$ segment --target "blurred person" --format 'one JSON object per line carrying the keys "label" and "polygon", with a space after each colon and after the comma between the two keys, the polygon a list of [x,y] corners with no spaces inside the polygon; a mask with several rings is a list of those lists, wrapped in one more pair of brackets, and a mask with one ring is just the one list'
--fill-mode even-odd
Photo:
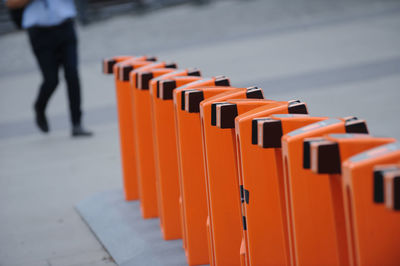
{"label": "blurred person", "polygon": [[49,132],[49,127],[45,112],[48,102],[55,90],[59,82],[58,73],[61,65],[64,70],[64,74],[67,86],[70,114],[72,129],[71,135],[74,137],[87,136],[91,136],[92,132],[85,130],[82,124],[81,97],[81,92],[78,68],[77,41],[77,36],[75,31],[73,19],[76,15],[76,8],[73,0],[5,0],[6,5],[9,9],[14,10],[20,9],[22,13],[22,28],[27,30],[31,47],[39,66],[43,79],[34,106],[35,120],[36,124],[41,131],[45,133]]}

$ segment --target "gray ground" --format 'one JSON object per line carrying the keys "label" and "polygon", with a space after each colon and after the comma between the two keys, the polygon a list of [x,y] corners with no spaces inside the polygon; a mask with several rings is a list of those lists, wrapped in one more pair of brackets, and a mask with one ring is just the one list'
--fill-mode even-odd
{"label": "gray ground", "polygon": [[354,115],[366,119],[372,134],[400,138],[400,125],[398,120],[400,88],[400,1],[348,0],[271,0],[267,1],[220,1],[202,6],[187,5],[164,9],[140,16],[124,15],[79,29],[81,69],[87,125],[97,133],[92,139],[74,140],[70,138],[64,83],[56,92],[48,108],[52,131],[47,137],[39,134],[32,122],[32,104],[40,78],[24,32],[5,35],[0,38],[0,168],[0,265],[112,265],[108,255],[75,211],[74,205],[96,192],[121,186],[121,177],[114,90],[112,77],[100,75],[100,61],[104,57],[121,54],[152,54],[166,60],[174,60],[182,67],[198,67],[207,75],[228,75],[236,87],[257,85],[263,88],[268,98],[281,100],[298,99],[306,101],[313,115],[345,116]]}

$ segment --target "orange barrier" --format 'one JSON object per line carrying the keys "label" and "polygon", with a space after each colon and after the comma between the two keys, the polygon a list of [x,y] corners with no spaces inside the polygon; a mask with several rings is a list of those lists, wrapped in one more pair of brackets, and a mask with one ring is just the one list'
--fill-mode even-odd
{"label": "orange barrier", "polygon": [[[243,229],[246,230],[246,222],[244,218],[242,222],[241,211],[238,172],[240,165],[240,158],[237,158],[236,149],[236,139],[234,127],[234,120],[236,116],[247,112],[260,106],[274,108],[283,103],[274,101],[262,100],[230,100],[227,102],[217,102],[222,99],[215,96],[215,99],[204,102],[203,124],[206,172],[207,180],[209,212],[208,227],[210,235],[210,245],[213,250],[212,258],[214,259],[213,263],[231,264],[248,263],[246,257],[246,239],[243,234],[241,222],[243,225]],[[206,124],[207,117],[206,110],[212,113],[211,123],[222,129],[226,128],[231,130],[217,130]],[[226,255],[235,253],[235,251],[240,250],[240,256]],[[245,239],[241,245],[241,238]],[[225,196],[221,200],[221,195]]]}
{"label": "orange barrier", "polygon": [[388,209],[399,211],[400,209],[400,166],[398,163],[395,171],[384,174],[384,186],[385,204]]}
{"label": "orange barrier", "polygon": [[[240,261],[242,265],[247,265],[250,263],[248,253],[248,246],[246,234],[247,228],[247,224],[241,200],[241,193],[240,189],[242,184],[240,179],[241,167],[240,157],[238,157],[240,147],[238,141],[238,137],[235,133],[235,116],[240,115],[236,119],[253,109],[259,109],[263,107],[266,109],[270,108],[273,109],[283,104],[287,106],[287,102],[279,102],[267,100],[229,100],[228,102],[215,104],[216,112],[216,125],[218,128],[225,129],[230,128],[229,132],[232,136],[226,143],[229,151],[219,152],[221,156],[224,154],[230,158],[234,158],[234,168],[230,167],[235,172],[230,172],[226,164],[226,169],[218,169],[215,176],[209,176],[211,209],[215,209],[217,213],[222,211],[221,207],[224,207],[235,212],[230,219],[233,220],[237,217],[242,221],[242,227],[239,227],[241,236],[242,234],[240,249]],[[236,195],[230,193],[231,201],[236,198],[236,203],[224,206],[219,203],[218,194],[224,193],[222,189],[223,183],[227,187],[226,191],[233,191],[228,188],[236,187]],[[218,241],[217,237],[218,231],[227,229],[221,227],[218,229],[216,228],[221,218],[213,213],[214,218],[212,218],[213,222],[214,242]],[[235,227],[230,228],[231,233],[236,234]],[[237,212],[236,206],[239,202],[239,212]],[[230,154],[232,146],[233,150],[233,156]],[[210,171],[215,171],[216,169],[210,169]],[[222,170],[226,173],[218,172]],[[219,241],[223,240],[222,237]],[[219,131],[217,134],[221,134]],[[218,257],[217,251],[215,251]]]}
{"label": "orange barrier", "polygon": [[331,134],[323,137],[313,138],[304,140],[304,159],[303,168],[310,169],[317,174],[329,174],[327,176],[330,188],[329,192],[332,198],[332,206],[329,208],[332,212],[336,229],[337,243],[337,248],[339,255],[341,265],[349,265],[350,263],[345,226],[344,209],[343,203],[341,167],[342,162],[352,156],[369,149],[389,143],[394,142],[394,138],[379,138],[364,134]]}
{"label": "orange barrier", "polygon": [[231,88],[227,77],[201,78],[199,70],[175,70],[176,65],[157,61],[154,57],[117,56],[103,60],[103,74],[114,73],[116,89],[125,200],[139,199],[143,218],[160,217],[160,226],[164,239],[183,238],[183,246],[188,264],[235,265],[365,265],[398,265],[400,260],[397,246],[400,242],[400,145],[392,138],[378,138],[369,135],[365,121],[352,118],[309,117],[305,103],[297,101],[281,102],[263,99],[262,89],[255,88]]}
{"label": "orange barrier", "polygon": [[[209,264],[206,222],[207,214],[207,205],[203,159],[203,153],[199,109],[200,102],[204,100],[226,91],[232,90],[237,88],[222,86],[215,86],[213,87],[202,87],[191,89],[181,90],[179,87],[174,94],[180,94],[181,101],[177,100],[177,134],[178,138],[181,167],[180,183],[182,203],[184,207],[183,216],[186,232],[185,251],[189,265]],[[179,99],[179,95],[175,96]]]}
{"label": "orange barrier", "polygon": [[[215,105],[212,104],[215,102],[222,102],[231,99],[252,98],[259,99],[263,99],[263,94],[261,89],[254,87],[249,88],[240,88],[236,89],[223,93],[217,95],[208,99],[207,99],[200,103],[200,114],[201,126],[203,149],[203,156],[205,179],[205,183],[208,214],[206,222],[206,226],[208,239],[209,257],[209,261],[211,265],[215,265],[216,263],[213,232],[211,215],[212,215],[211,209],[209,185],[209,179],[208,162],[213,163],[212,161],[207,159],[208,148],[217,148],[215,147],[208,147],[208,140],[212,141],[212,135],[207,134],[216,130],[215,125],[216,125],[215,116]],[[240,251],[244,251],[244,247],[240,247]],[[240,259],[244,259],[244,256],[240,255]],[[240,221],[239,226],[240,228]]]}
{"label": "orange barrier", "polygon": [[[175,186],[164,187],[164,192],[169,191],[173,193],[177,191],[178,195],[178,201],[173,201],[173,207],[177,202],[179,211],[178,219],[180,219],[181,231],[181,236],[183,239],[183,247],[185,243],[185,235],[182,217],[182,210],[180,201],[179,172],[179,166],[175,130],[175,123],[173,99],[173,90],[178,86],[182,86],[203,79],[196,75],[193,76],[174,76],[167,78],[158,80],[157,91],[154,91],[155,97],[154,114],[156,129],[156,138],[158,150],[157,151],[160,155],[158,158],[161,166],[168,171],[168,175],[164,178],[166,186],[169,182]],[[172,190],[168,189],[172,187]]]}
{"label": "orange barrier", "polygon": [[383,164],[394,164],[399,162],[400,158],[400,145],[397,141],[396,143],[387,144],[364,152],[354,156],[343,162],[342,167],[343,185],[342,190],[344,202],[347,237],[349,241],[350,261],[352,265],[398,265],[400,260],[400,254],[398,250],[400,235],[399,224],[400,226],[400,213],[389,210],[380,204],[374,203],[374,167]]}
{"label": "orange barrier", "polygon": [[340,260],[333,214],[331,209],[332,203],[332,198],[330,194],[329,179],[313,173],[307,169],[303,169],[303,142],[305,138],[315,137],[331,133],[367,133],[367,128],[365,122],[354,117],[341,119],[332,118],[300,128],[287,134],[282,137],[282,152],[284,167],[285,192],[288,212],[287,215],[289,227],[289,237],[291,248],[293,252],[291,260],[298,265],[325,264],[340,265]]}
{"label": "orange barrier", "polygon": [[[285,251],[284,243],[274,238],[282,233],[282,229],[272,228],[273,222],[280,219],[270,218],[260,220],[265,212],[263,206],[259,204],[260,195],[257,191],[252,189],[251,185],[248,187],[244,186],[244,178],[251,176],[250,179],[258,180],[258,188],[262,188],[260,179],[264,178],[265,173],[261,172],[259,168],[266,163],[262,157],[263,151],[257,147],[252,145],[253,141],[253,133],[258,133],[252,131],[253,119],[259,117],[263,117],[275,114],[285,114],[289,113],[306,114],[308,109],[305,104],[298,101],[291,101],[287,102],[277,102],[257,108],[238,116],[235,120],[236,143],[236,147],[238,171],[238,179],[240,191],[243,226],[242,250],[241,255],[246,265],[279,264],[284,265],[287,257]],[[249,205],[249,198],[250,190],[252,190],[253,198],[257,203]],[[258,211],[253,211],[256,206],[261,207]],[[272,229],[272,235],[265,231]],[[262,214],[256,218],[253,214]],[[250,217],[246,214],[249,208]]]}
{"label": "orange barrier", "polygon": [[[254,214],[261,214],[265,213],[264,205],[259,205],[260,194],[250,186],[248,187],[244,186],[244,179],[249,176],[258,183],[258,188],[262,188],[261,181],[266,175],[260,171],[260,165],[265,165],[266,161],[262,157],[263,151],[257,147],[252,145],[253,141],[253,134],[252,127],[254,118],[268,116],[274,114],[285,114],[289,113],[306,114],[308,109],[304,103],[297,101],[290,101],[288,102],[277,102],[256,108],[239,116],[235,119],[236,147],[239,186],[240,190],[243,227],[242,249],[241,254],[243,262],[247,265],[278,264],[286,264],[286,258],[284,242],[274,238],[282,233],[282,228],[271,228],[275,221],[280,221],[280,217],[277,219],[270,217],[261,221],[262,215],[255,218]],[[250,190],[252,190],[253,203],[250,208],[249,201]],[[250,209],[250,220],[247,214],[247,209]],[[262,207],[255,211],[254,207]],[[267,230],[272,230],[269,232],[264,232]],[[254,204],[255,200],[258,203]]]}
{"label": "orange barrier", "polygon": [[[164,177],[159,181],[163,183],[160,187],[163,199],[167,198],[169,194],[179,197],[179,169],[175,129],[173,101],[173,91],[175,88],[187,85],[187,89],[205,85],[221,85],[226,84],[226,78],[223,77],[207,79],[203,79],[199,77],[199,71],[195,70],[186,72],[188,76],[177,76],[171,73],[171,76],[155,80],[153,84],[153,103],[155,136],[155,140],[157,148],[158,160],[160,174],[164,172]],[[172,198],[166,200],[162,200],[162,204],[167,204],[163,202],[171,201],[170,206],[175,209],[176,203]],[[182,228],[183,247],[185,247],[185,229],[181,220]],[[178,208],[180,213],[177,217],[183,218],[182,206]],[[175,221],[176,217],[169,220],[171,224]],[[180,197],[177,203],[181,206]]]}
{"label": "orange barrier", "polygon": [[179,183],[180,195],[179,200],[182,223],[182,229],[183,247],[187,256],[188,263],[192,263],[193,259],[188,257],[193,257],[187,252],[188,247],[187,240],[187,225],[185,220],[185,211],[186,209],[182,197],[182,171],[181,160],[180,147],[178,132],[177,116],[178,106],[180,107],[182,103],[181,94],[180,92],[178,96],[179,98],[177,100],[175,91],[181,91],[199,87],[210,86],[229,86],[229,78],[222,76],[216,76],[218,77],[206,78],[200,79],[196,81],[182,85],[179,83],[184,79],[181,77],[177,77],[173,80],[169,81],[168,80],[160,82],[160,98],[164,99],[168,99],[173,98],[173,104],[174,119],[175,121],[173,129],[176,141],[177,156],[178,162]]}
{"label": "orange barrier", "polygon": [[153,140],[152,129],[151,100],[148,88],[150,80],[152,76],[158,76],[173,71],[176,67],[176,63],[156,62],[130,72],[130,81],[132,97],[133,119],[133,126],[134,146],[136,157],[136,163],[138,178],[140,204],[143,218],[150,218],[158,216],[157,199],[155,170]]}
{"label": "orange barrier", "polygon": [[[325,119],[318,117],[310,117],[302,114],[307,113],[306,104],[298,101],[289,102],[279,102],[273,107],[265,106],[254,109],[236,118],[236,131],[238,158],[241,167],[239,173],[240,189],[242,200],[243,220],[246,224],[245,239],[249,261],[249,265],[289,265],[289,242],[287,233],[286,214],[286,206],[284,192],[281,152],[281,136],[297,128]],[[259,147],[250,144],[258,144]]]}
{"label": "orange barrier", "polygon": [[182,237],[181,218],[180,219],[179,197],[178,163],[177,160],[175,136],[170,131],[166,131],[165,127],[174,127],[173,105],[172,101],[165,101],[158,98],[159,92],[160,81],[179,76],[190,76],[195,80],[200,79],[201,74],[199,70],[193,69],[187,69],[183,70],[177,70],[152,79],[150,83],[150,94],[152,106],[152,118],[155,162],[156,170],[156,182],[158,206],[158,212],[160,220],[160,225],[164,240],[178,239]]}
{"label": "orange barrier", "polygon": [[[109,73],[109,72],[114,73],[115,80],[118,118],[119,122],[120,143],[122,168],[124,188],[125,198],[127,200],[135,200],[139,198],[137,174],[136,171],[136,158],[134,148],[133,129],[133,124],[132,103],[131,99],[132,95],[129,86],[129,77],[127,74],[133,69],[139,68],[152,62],[142,60],[147,58],[145,57],[131,57],[126,60],[122,60],[127,57],[117,57],[114,59],[104,60],[103,65],[103,71]],[[148,58],[152,60],[154,58]],[[113,70],[111,71],[111,66]]]}
{"label": "orange barrier", "polygon": [[[268,220],[268,231],[260,231],[268,236],[268,244],[264,244],[267,253],[269,254],[273,251],[277,253],[271,258],[281,259],[283,265],[295,265],[291,258],[293,252],[290,247],[290,242],[288,226],[287,207],[283,169],[281,141],[282,136],[296,129],[327,119],[326,117],[314,117],[303,115],[293,115],[277,114],[267,118],[259,118],[253,119],[252,130],[252,143],[265,149],[261,155],[265,164],[258,166],[259,172],[264,173],[263,177],[256,180],[249,175],[244,175],[244,189],[245,195],[251,193],[252,203],[245,205],[248,210],[247,213],[247,221],[258,218],[262,221],[266,218],[259,217],[260,214],[255,207],[259,206],[264,208],[262,213]],[[275,242],[271,242],[271,237],[275,237],[274,240],[279,247],[273,246]],[[253,236],[249,235],[249,237],[257,237],[257,235]],[[254,250],[260,250],[259,246]],[[252,231],[248,230],[248,233]]]}

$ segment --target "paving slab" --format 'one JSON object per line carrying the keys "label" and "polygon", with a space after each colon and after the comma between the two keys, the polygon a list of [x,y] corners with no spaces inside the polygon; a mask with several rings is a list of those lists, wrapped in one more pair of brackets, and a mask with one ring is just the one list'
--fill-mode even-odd
{"label": "paving slab", "polygon": [[159,223],[159,219],[145,219],[141,218],[140,205],[138,201],[132,201],[128,202],[123,199],[123,193],[121,189],[100,192],[82,201],[76,206],[77,210],[96,236],[118,265],[128,266],[139,265],[186,265],[186,260],[181,240],[174,240],[164,241],[162,238]]}

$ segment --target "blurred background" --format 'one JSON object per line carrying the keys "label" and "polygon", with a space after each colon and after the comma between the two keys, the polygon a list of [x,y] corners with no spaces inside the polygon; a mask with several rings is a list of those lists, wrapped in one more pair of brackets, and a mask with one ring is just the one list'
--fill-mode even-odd
{"label": "blurred background", "polygon": [[0,2],[0,152],[0,265],[110,265],[115,264],[74,210],[75,204],[96,192],[121,186],[119,146],[113,78],[101,74],[101,59],[116,55],[155,55],[161,60],[177,62],[179,67],[198,67],[204,76],[225,75],[231,79],[233,86],[241,87],[258,86],[263,88],[267,98],[279,100],[299,99],[307,102],[310,114],[339,117],[353,115],[367,120],[370,132],[374,135],[400,138],[399,108],[400,90],[400,0],[202,0],[195,1],[173,0],[82,0],[77,2],[78,11],[77,26],[79,41],[80,73],[84,98],[85,122],[97,134],[92,139],[72,140],[69,136],[68,108],[65,95],[65,83],[61,82],[47,109],[51,130],[48,136],[40,135],[33,122],[32,106],[41,77],[24,31],[16,31],[9,19],[6,7]]}

